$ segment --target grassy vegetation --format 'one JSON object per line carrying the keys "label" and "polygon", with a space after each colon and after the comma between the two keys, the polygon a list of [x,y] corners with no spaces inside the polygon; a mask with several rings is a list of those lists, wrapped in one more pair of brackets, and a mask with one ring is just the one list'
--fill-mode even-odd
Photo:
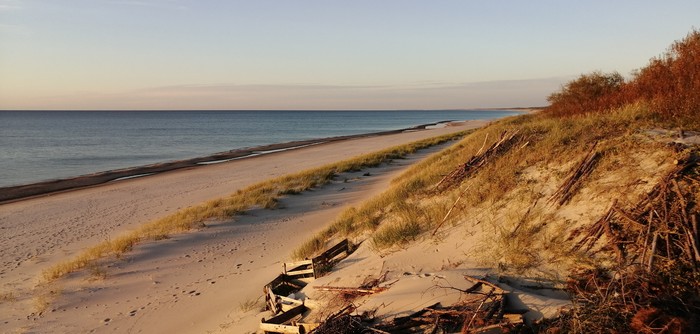
{"label": "grassy vegetation", "polygon": [[[643,277],[617,268],[612,257],[606,262],[571,249],[570,225],[581,223],[555,216],[553,208],[534,204],[546,202],[544,188],[562,180],[574,163],[587,153],[594,142],[601,157],[588,178],[604,185],[597,189],[589,184],[587,194],[574,193],[571,203],[594,202],[596,194],[604,194],[605,206],[614,199],[628,202],[621,205],[634,206],[643,194],[642,185],[655,182],[659,175],[635,174],[640,160],[657,154],[662,160],[674,156],[673,149],[646,133],[653,128],[700,130],[700,32],[694,30],[684,40],[674,43],[667,53],[635,73],[629,82],[617,74],[594,73],[581,76],[550,96],[551,105],[542,113],[504,119],[470,134],[455,145],[411,167],[383,193],[341,213],[331,225],[296,249],[292,255],[295,259],[308,258],[323,250],[330,240],[340,237],[367,237],[373,248],[380,251],[403,246],[426,237],[435,227],[454,225],[469,219],[478,220],[482,229],[491,233],[476,250],[484,264],[510,274],[525,275],[531,270],[567,259],[585,270],[595,267],[610,274],[588,275],[585,282],[603,282],[609,287],[623,282],[619,292],[625,298],[625,280],[632,280],[637,291],[646,291],[644,306],[662,315],[669,302],[655,297],[654,291],[664,285],[684,293],[673,300],[687,309],[674,315],[681,330],[698,324],[684,322],[687,314],[698,314],[698,269],[670,267]],[[163,238],[172,233],[201,226],[209,219],[224,219],[254,207],[274,208],[280,196],[297,193],[328,182],[336,173],[358,170],[403,156],[416,150],[452,138],[443,138],[435,141],[397,148],[254,185],[229,197],[191,208],[147,225],[125,237],[99,245],[74,260],[45,273],[47,280],[59,277],[109,254],[120,255],[141,240]],[[587,309],[575,309],[573,319],[590,327],[559,323],[558,328],[581,332],[625,327],[630,318],[642,314],[630,306],[623,317],[611,318],[609,301],[619,297],[600,293],[600,286],[587,284],[578,291],[597,293],[600,300],[587,304]],[[457,187],[437,193],[435,185],[446,175],[507,132],[518,131],[517,143],[495,156]],[[644,318],[639,328],[650,332],[654,319]],[[604,324],[590,316],[596,312],[616,323]],[[544,170],[548,177],[533,179],[534,169]],[[673,286],[667,282],[682,282],[681,286]],[[655,172],[659,174],[661,164],[657,162]],[[605,179],[611,173],[616,179]],[[612,253],[602,248],[603,255]],[[698,217],[697,210],[689,213]]]}
{"label": "grassy vegetation", "polygon": [[[324,230],[304,243],[291,254],[294,259],[300,259],[309,258],[323,249],[334,236],[348,236],[357,235],[366,231],[375,231],[387,216],[393,214],[398,217],[391,228],[394,235],[404,243],[409,241],[422,232],[431,219],[430,211],[440,207],[437,206],[427,209],[420,205],[412,205],[411,199],[428,192],[431,185],[438,181],[442,174],[449,170],[449,165],[441,163],[448,159],[454,159],[454,155],[458,154],[462,145],[460,143],[426,159],[410,168],[400,177],[392,181],[392,186],[382,194],[365,202],[358,208],[351,207],[340,214],[332,224]],[[389,237],[377,236],[377,246],[384,248],[396,243]]]}
{"label": "grassy vegetation", "polygon": [[162,240],[173,234],[203,227],[207,221],[228,219],[253,208],[262,208],[271,209],[276,207],[279,199],[284,195],[296,194],[327,183],[336,175],[348,171],[355,171],[370,167],[374,167],[394,159],[398,159],[422,149],[462,137],[465,133],[459,132],[395,147],[305,171],[280,177],[250,186],[229,196],[184,209],[170,215],[143,225],[134,231],[112,240],[108,240],[86,250],[73,259],[58,264],[43,271],[43,278],[49,282],[75,271],[91,267],[96,269],[96,261],[109,256],[121,257],[125,253],[131,250],[137,243],[147,240]]}
{"label": "grassy vegetation", "polygon": [[261,297],[257,297],[259,298],[251,298],[246,300],[239,303],[239,308],[242,312],[246,313],[251,311],[256,310],[264,309],[264,304],[261,299]]}
{"label": "grassy vegetation", "polygon": [[[658,269],[650,272],[621,267],[605,240],[593,254],[572,249],[572,225],[592,224],[616,201],[618,209],[633,208],[664,173],[670,162],[688,152],[678,152],[649,133],[649,129],[679,129],[700,131],[700,32],[693,30],[685,39],[674,43],[664,55],[652,59],[649,65],[632,74],[632,80],[626,81],[618,73],[587,73],[548,97],[551,104],[544,112],[499,121],[466,137],[459,143],[417,165],[395,180],[389,190],[355,208],[348,209],[334,223],[293,252],[295,258],[309,257],[321,250],[331,239],[344,236],[367,237],[375,249],[381,251],[426,238],[446,218],[446,225],[470,221],[479,225],[481,243],[467,256],[499,272],[527,277],[533,274],[545,279],[548,274],[560,279],[562,271],[547,271],[546,266],[586,272],[583,278],[571,278],[574,283],[582,285],[570,291],[578,302],[571,314],[555,322],[552,331],[594,332],[620,329],[622,332],[685,332],[700,325],[700,274],[696,263],[680,265],[679,259],[656,265]],[[500,133],[518,131],[518,143],[491,159],[458,186],[440,193],[435,192],[438,181],[499,138]],[[574,209],[574,215],[547,203],[544,193],[550,193],[597,142],[596,150],[600,157],[583,187],[575,187],[570,206],[584,205]],[[699,192],[682,205],[695,209],[686,213],[700,218],[697,207]],[[577,210],[591,210],[590,203],[596,202],[596,215],[586,211],[586,220],[577,221],[584,214]],[[453,206],[456,209],[448,216],[446,214]]]}
{"label": "grassy vegetation", "polygon": [[63,292],[62,288],[53,285],[49,285],[41,288],[34,296],[32,300],[34,310],[36,314],[41,314],[45,312],[49,307],[53,301],[60,297]]}
{"label": "grassy vegetation", "polygon": [[[372,231],[371,242],[378,249],[400,246],[419,238],[423,232],[434,229],[443,219],[461,192],[460,207],[447,218],[448,223],[456,223],[466,212],[462,208],[492,205],[524,182],[520,174],[530,166],[565,165],[585,153],[593,142],[600,141],[598,146],[604,157],[601,167],[608,168],[624,154],[635,148],[661,144],[641,139],[643,130],[655,127],[655,115],[645,103],[637,103],[607,113],[579,115],[565,118],[556,118],[546,114],[533,114],[502,120],[469,135],[457,144],[413,166],[392,182],[392,186],[382,194],[365,202],[361,206],[347,209],[327,228],[297,248],[292,255],[295,259],[307,258],[322,250],[331,238],[338,236],[355,236]],[[435,193],[435,186],[446,174],[478,152],[480,148],[496,141],[502,132],[519,130],[519,142],[511,149],[489,162],[472,178],[465,181],[461,188],[445,193]]]}
{"label": "grassy vegetation", "polygon": [[693,30],[684,39],[674,42],[662,56],[652,58],[648,65],[632,73],[632,78],[626,82],[617,72],[607,74],[598,72],[583,75],[563,86],[561,90],[550,95],[548,99],[551,104],[546,110],[548,114],[561,117],[614,110],[623,106],[641,102],[651,106],[657,122],[669,126],[699,130],[700,124],[700,31]]}

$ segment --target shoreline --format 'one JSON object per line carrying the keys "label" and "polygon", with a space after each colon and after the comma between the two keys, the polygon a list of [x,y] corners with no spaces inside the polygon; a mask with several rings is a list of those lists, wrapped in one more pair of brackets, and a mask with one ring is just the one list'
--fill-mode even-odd
{"label": "shoreline", "polygon": [[152,164],[109,170],[63,178],[42,181],[14,186],[0,187],[0,205],[65,192],[103,185],[109,183],[156,175],[172,171],[189,168],[194,168],[237,160],[250,158],[317,145],[359,138],[365,138],[395,134],[411,131],[426,131],[429,127],[461,121],[449,120],[438,121],[438,122],[423,124],[407,128],[368,133],[293,141],[241,148],[193,158],[161,162]]}
{"label": "shoreline", "polygon": [[[358,172],[337,180],[330,187],[287,198],[279,210],[254,210],[249,214],[221,224],[209,223],[197,233],[185,233],[160,242],[145,243],[121,260],[94,270],[109,277],[92,281],[90,271],[71,275],[57,284],[62,292],[54,297],[41,296],[43,289],[54,289],[41,284],[41,271],[99,243],[132,231],[142,224],[190,206],[233,193],[248,186],[265,180],[322,166],[329,163],[415,141],[484,126],[491,121],[463,122],[441,128],[343,140],[223,163],[185,169],[44,196],[1,205],[0,220],[4,232],[0,235],[0,261],[3,265],[0,271],[0,291],[12,291],[14,302],[0,304],[0,328],[52,328],[57,332],[79,332],[106,326],[124,328],[146,328],[172,325],[179,329],[189,326],[190,317],[177,318],[186,309],[202,309],[202,325],[209,329],[218,327],[231,314],[237,317],[238,304],[257,297],[260,283],[279,270],[279,261],[288,257],[290,250],[323,228],[348,205],[355,205],[389,186],[391,177],[381,178],[387,170],[410,164],[413,159],[399,160],[368,173]],[[42,298],[57,298],[51,305],[51,313],[35,309]],[[204,305],[217,304],[221,312],[209,313]],[[180,294],[180,290],[191,291],[196,289],[202,295]],[[172,319],[166,324],[150,320],[164,318]],[[160,328],[152,328],[154,332],[168,332]],[[84,321],[75,322],[78,312]],[[378,176],[385,181],[372,182]],[[138,317],[129,311],[138,310]]]}

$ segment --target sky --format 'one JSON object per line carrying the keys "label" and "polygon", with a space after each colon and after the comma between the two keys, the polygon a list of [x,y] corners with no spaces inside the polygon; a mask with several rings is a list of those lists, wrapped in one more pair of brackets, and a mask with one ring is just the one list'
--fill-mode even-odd
{"label": "sky", "polygon": [[624,75],[646,65],[651,57],[661,55],[674,40],[682,39],[690,30],[700,27],[700,1],[594,0],[577,1],[551,0],[540,1],[400,0],[247,0],[0,0],[0,109],[325,109],[447,109],[546,105],[547,96],[581,73],[617,71]]}

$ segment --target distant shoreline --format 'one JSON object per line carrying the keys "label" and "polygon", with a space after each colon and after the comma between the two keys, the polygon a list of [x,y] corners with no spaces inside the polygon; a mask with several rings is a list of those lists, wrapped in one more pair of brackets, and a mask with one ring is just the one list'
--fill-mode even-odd
{"label": "distant shoreline", "polygon": [[481,108],[478,110],[491,111],[507,111],[524,112],[530,114],[540,112],[546,108],[547,107],[514,107],[510,108]]}
{"label": "distant shoreline", "polygon": [[258,156],[310,146],[358,138],[362,138],[395,134],[410,131],[420,131],[425,130],[429,127],[452,122],[454,120],[446,120],[401,129],[351,135],[320,138],[306,140],[285,142],[232,150],[199,157],[157,163],[111,170],[63,178],[7,187],[0,187],[0,205],[61,192],[69,191],[102,185],[111,182],[149,176],[186,168],[194,168],[234,160],[252,158]]}

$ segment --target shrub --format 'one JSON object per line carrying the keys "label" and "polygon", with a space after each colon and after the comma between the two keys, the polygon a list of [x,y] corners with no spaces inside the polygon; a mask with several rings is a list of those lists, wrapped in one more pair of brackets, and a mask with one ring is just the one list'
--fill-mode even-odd
{"label": "shrub", "polygon": [[592,72],[594,73],[581,75],[578,79],[572,81],[563,86],[561,91],[553,93],[547,99],[551,104],[547,111],[558,116],[581,114],[613,108],[619,106],[619,102],[617,97],[624,83],[623,77],[617,72],[610,73]]}
{"label": "shrub", "polygon": [[632,79],[626,82],[620,74],[616,72],[606,74],[599,72],[585,74],[563,86],[561,90],[552,94],[547,98],[551,105],[545,109],[547,114],[560,117],[578,115],[595,112],[606,112],[629,104],[644,103],[650,105],[660,125],[681,127],[689,129],[700,129],[700,31],[693,30],[684,39],[674,42],[663,55],[651,59],[648,65],[632,73]]}
{"label": "shrub", "polygon": [[676,119],[682,119],[700,116],[700,32],[694,29],[682,41],[677,41],[669,47],[666,53],[659,57],[651,59],[649,65],[633,73],[634,79],[624,88],[624,99],[628,101],[643,100],[651,102],[657,111],[664,116]]}

